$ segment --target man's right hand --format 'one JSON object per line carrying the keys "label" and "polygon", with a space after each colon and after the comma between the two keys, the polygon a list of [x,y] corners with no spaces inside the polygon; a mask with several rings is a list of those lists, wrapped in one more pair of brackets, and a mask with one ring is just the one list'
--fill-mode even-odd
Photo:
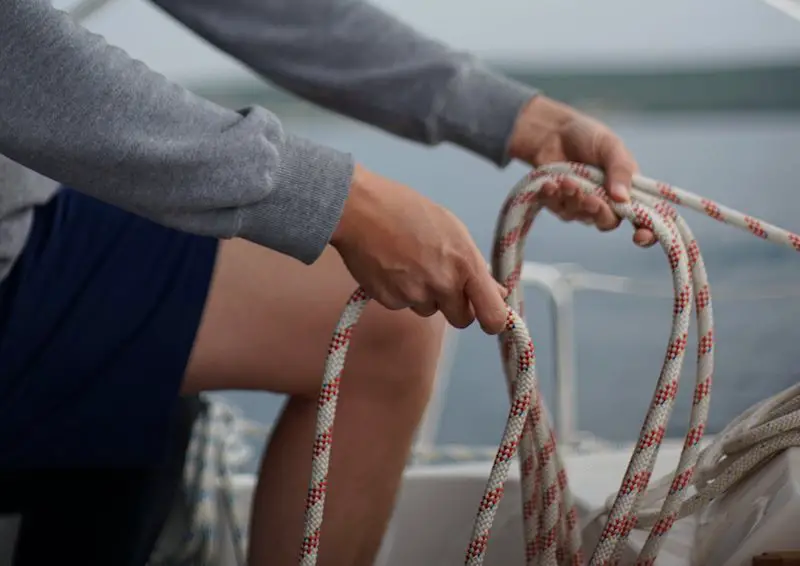
{"label": "man's right hand", "polygon": [[505,289],[493,279],[481,254],[463,223],[447,210],[405,186],[370,172],[357,165],[354,173],[352,186],[340,222],[330,242],[339,252],[352,275],[370,296],[387,308],[397,310],[408,307],[421,316],[430,316],[440,310],[453,326],[463,328],[471,324],[476,317],[485,333],[497,334],[504,329],[506,314]]}

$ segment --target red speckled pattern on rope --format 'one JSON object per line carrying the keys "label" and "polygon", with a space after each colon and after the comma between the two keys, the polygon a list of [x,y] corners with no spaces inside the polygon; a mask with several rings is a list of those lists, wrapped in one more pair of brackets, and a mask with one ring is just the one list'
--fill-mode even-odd
{"label": "red speckled pattern on rope", "polygon": [[[652,228],[667,256],[672,273],[674,292],[672,327],[664,363],[636,445],[597,546],[589,558],[590,565],[616,564],[624,542],[639,519],[637,513],[648,484],[675,400],[686,347],[692,309],[695,305],[698,329],[697,366],[693,403],[682,453],[659,512],[647,518],[652,527],[636,564],[653,565],[665,536],[682,510],[700,453],[699,447],[707,419],[713,371],[714,346],[711,295],[699,247],[690,230],[672,205],[682,205],[759,237],[800,251],[800,236],[664,183],[636,175],[630,204],[610,203],[618,215],[637,225]],[[541,207],[536,196],[546,182],[566,176],[576,181],[584,192],[605,196],[602,171],[582,164],[559,163],[537,168],[515,185],[503,206],[497,227],[492,261],[493,274],[509,289],[507,325],[500,337],[501,351],[511,402],[507,423],[478,511],[464,564],[477,566],[483,563],[493,522],[513,457],[519,452],[526,547],[526,562],[529,566],[580,565],[584,563],[577,514],[549,416],[536,383],[534,346],[522,317],[523,310],[522,293],[518,284],[523,262],[525,237]],[[351,296],[333,335],[324,373],[312,460],[312,475],[307,498],[305,530],[300,558],[302,566],[315,566],[318,553],[339,384],[353,327],[370,299],[360,288]]]}

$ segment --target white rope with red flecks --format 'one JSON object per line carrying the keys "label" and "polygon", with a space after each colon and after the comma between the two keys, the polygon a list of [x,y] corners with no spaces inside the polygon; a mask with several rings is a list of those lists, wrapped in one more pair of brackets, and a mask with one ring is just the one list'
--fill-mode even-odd
{"label": "white rope with red flecks", "polygon": [[[593,565],[616,563],[624,541],[638,522],[637,512],[649,481],[675,400],[686,346],[692,306],[696,304],[698,329],[697,364],[694,398],[684,448],[660,510],[647,518],[653,526],[636,564],[652,564],[666,535],[682,509],[700,452],[699,447],[707,418],[713,370],[713,327],[711,299],[706,273],[696,240],[672,205],[679,204],[762,238],[800,251],[800,236],[677,188],[637,175],[634,179],[631,203],[610,203],[617,214],[634,224],[652,229],[670,261],[674,286],[673,321],[663,369],[621,486],[608,513],[607,523],[589,563]],[[537,168],[515,185],[504,205],[496,231],[492,265],[494,275],[509,289],[507,326],[500,338],[505,371],[512,401],[507,423],[480,506],[465,557],[467,566],[483,564],[491,528],[512,460],[519,448],[527,561],[528,565],[584,564],[576,511],[551,424],[536,382],[534,347],[522,317],[523,303],[518,283],[522,265],[525,238],[541,206],[536,197],[545,184],[568,176],[585,192],[604,196],[602,172],[585,164],[559,163]],[[353,329],[370,299],[360,288],[350,298],[335,331],[327,359],[320,398],[300,562],[303,566],[315,566],[318,554],[339,385]]]}

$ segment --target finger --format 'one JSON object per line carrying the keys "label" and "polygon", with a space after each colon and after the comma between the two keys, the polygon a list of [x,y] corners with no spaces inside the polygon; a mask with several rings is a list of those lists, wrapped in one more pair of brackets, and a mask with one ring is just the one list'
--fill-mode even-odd
{"label": "finger", "polygon": [[452,326],[462,329],[470,326],[475,319],[475,312],[465,293],[449,293],[442,296],[439,300],[439,309]]}
{"label": "finger", "polygon": [[579,213],[581,207],[573,205],[576,198],[577,188],[574,183],[563,183],[555,188],[546,198],[539,199],[541,203],[562,221],[570,221],[575,219]]}
{"label": "finger", "polygon": [[495,281],[498,291],[503,299],[505,300],[508,298],[509,292],[507,288],[500,283],[496,281]]}
{"label": "finger", "polygon": [[657,240],[654,233],[652,231],[642,228],[638,228],[635,232],[633,238],[634,243],[639,246],[644,247],[650,247],[655,244]]}
{"label": "finger", "polygon": [[563,209],[562,218],[568,220],[577,218],[581,213],[583,209],[583,193],[578,187],[571,183],[564,183],[561,188],[562,195]]}
{"label": "finger", "polygon": [[427,304],[422,305],[418,305],[410,307],[413,312],[424,318],[432,316],[439,311],[438,306],[436,302],[432,302]]}
{"label": "finger", "polygon": [[558,217],[564,210],[564,205],[563,201],[558,194],[547,197],[542,197],[538,200],[542,205]]}
{"label": "finger", "polygon": [[595,224],[600,231],[608,231],[616,228],[621,224],[621,219],[612,209],[609,204],[601,200],[597,211],[594,216]]}
{"label": "finger", "polygon": [[406,309],[411,305],[408,301],[401,298],[401,294],[397,292],[390,292],[386,289],[374,290],[366,289],[367,293],[377,302],[387,309],[392,311]]}
{"label": "finger", "polygon": [[540,198],[550,199],[557,195],[558,191],[558,185],[551,181],[547,181],[549,182],[545,182],[539,192]]}
{"label": "finger", "polygon": [[605,204],[603,200],[599,197],[595,195],[587,194],[584,197],[582,204],[583,213],[593,216],[599,213],[601,207]]}
{"label": "finger", "polygon": [[504,330],[505,326],[507,308],[503,296],[498,288],[497,283],[486,269],[476,269],[466,282],[465,291],[469,301],[474,308],[475,315],[484,331],[488,334],[498,334]]}
{"label": "finger", "polygon": [[613,134],[608,132],[598,148],[602,167],[606,174],[606,189],[610,197],[617,202],[629,202],[632,178],[637,169],[637,164],[620,139]]}
{"label": "finger", "polygon": [[565,192],[573,196],[575,193],[579,193],[583,194],[583,191],[579,183],[569,177],[565,177],[560,180],[559,186],[560,192],[564,193]]}

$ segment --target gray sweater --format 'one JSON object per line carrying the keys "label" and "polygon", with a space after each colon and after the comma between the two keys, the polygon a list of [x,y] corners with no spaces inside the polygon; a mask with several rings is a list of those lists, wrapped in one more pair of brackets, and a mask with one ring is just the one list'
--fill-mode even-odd
{"label": "gray sweater", "polygon": [[[351,180],[353,157],[286,131],[275,114],[256,106],[236,112],[206,101],[161,76],[77,24],[45,0],[0,0],[0,279],[7,274],[24,245],[32,220],[32,208],[52,198],[56,180],[111,204],[181,230],[220,238],[243,237],[311,264],[321,253],[338,221]],[[330,109],[424,144],[451,141],[504,166],[508,160],[506,145],[517,113],[536,91],[491,72],[474,59],[423,36],[389,14],[361,0],[155,0],[159,6],[199,34],[287,90]]]}

